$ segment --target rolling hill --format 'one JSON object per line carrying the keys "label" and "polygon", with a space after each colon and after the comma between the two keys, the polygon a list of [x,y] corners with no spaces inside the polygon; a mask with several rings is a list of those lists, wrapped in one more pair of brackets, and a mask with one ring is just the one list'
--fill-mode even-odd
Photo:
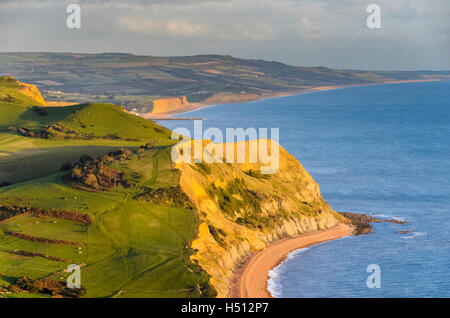
{"label": "rolling hill", "polygon": [[0,75],[13,75],[38,86],[44,93],[44,97],[50,101],[61,101],[83,103],[95,101],[123,105],[129,110],[134,109],[141,113],[152,112],[154,100],[166,98],[186,96],[189,103],[253,100],[263,95],[296,91],[321,86],[364,84],[398,80],[409,80],[424,79],[449,73],[429,72],[384,72],[330,69],[326,67],[307,67],[293,66],[273,61],[243,59],[230,56],[214,55],[203,55],[179,57],[160,57],[113,53],[95,54],[65,53],[0,53]]}
{"label": "rolling hill", "polygon": [[77,161],[80,153],[90,155],[100,155],[122,147],[128,147],[135,148],[148,142],[158,145],[168,145],[173,143],[170,139],[170,131],[150,121],[129,114],[119,107],[111,104],[88,104],[60,107],[45,107],[20,92],[19,87],[13,88],[8,84],[3,86],[0,77],[0,96],[9,96],[0,98],[0,150],[0,183],[13,183],[44,176],[57,171],[63,163]]}

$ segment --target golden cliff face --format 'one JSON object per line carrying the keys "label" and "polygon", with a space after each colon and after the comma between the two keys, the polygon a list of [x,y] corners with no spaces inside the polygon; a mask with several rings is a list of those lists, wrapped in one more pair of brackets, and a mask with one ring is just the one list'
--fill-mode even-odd
{"label": "golden cliff face", "polygon": [[11,76],[0,76],[0,84],[5,86],[5,88],[13,89],[22,94],[30,98],[35,101],[38,105],[43,106],[47,106],[45,101],[42,96],[39,90],[35,85],[31,84],[22,83],[18,80]]}
{"label": "golden cliff face", "polygon": [[153,101],[153,109],[151,113],[153,115],[163,114],[181,110],[187,107],[189,104],[186,98],[186,96],[182,96],[182,97],[159,99]]}
{"label": "golden cliff face", "polygon": [[[262,163],[248,163],[248,156],[243,163],[230,164],[226,163],[200,164],[178,163],[177,168],[181,170],[181,186],[197,206],[201,220],[198,239],[193,242],[192,246],[197,252],[192,258],[212,276],[212,282],[218,293],[218,297],[227,297],[229,290],[230,282],[233,272],[239,264],[249,253],[263,249],[268,243],[283,238],[335,226],[344,219],[339,215],[323,200],[318,185],[295,158],[279,146],[279,168],[277,173],[269,175],[259,174]],[[203,141],[203,147],[211,143],[207,141]],[[249,142],[245,142],[246,148]]]}
{"label": "golden cliff face", "polygon": [[47,106],[45,101],[42,96],[39,90],[35,85],[22,83],[19,82],[20,88],[20,92],[25,95],[31,98],[43,106]]}

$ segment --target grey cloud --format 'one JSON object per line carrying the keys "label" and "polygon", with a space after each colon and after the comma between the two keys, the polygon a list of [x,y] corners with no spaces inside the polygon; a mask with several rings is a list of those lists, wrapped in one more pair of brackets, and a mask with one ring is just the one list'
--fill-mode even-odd
{"label": "grey cloud", "polygon": [[[337,67],[386,69],[393,68],[450,68],[450,64],[443,51],[450,49],[450,41],[448,37],[450,5],[448,0],[435,0],[432,5],[426,0],[227,0],[156,0],[152,1],[134,0],[129,1],[107,0],[26,0],[22,1],[0,1],[0,28],[14,31],[0,33],[0,40],[4,51],[23,50],[28,51],[45,50],[95,52],[116,51],[156,55],[186,55],[202,53],[232,54],[238,56],[278,60],[299,65],[323,65]],[[77,2],[82,6],[82,29],[75,31],[65,28],[65,4]],[[367,5],[376,2],[382,7],[382,30],[368,30],[365,23],[367,15],[365,9]],[[430,52],[435,52],[436,58],[429,59]]]}

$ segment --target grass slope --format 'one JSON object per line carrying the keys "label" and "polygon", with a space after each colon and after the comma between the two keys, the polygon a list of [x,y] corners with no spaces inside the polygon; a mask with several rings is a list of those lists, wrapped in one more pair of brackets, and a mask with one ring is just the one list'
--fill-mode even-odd
{"label": "grass slope", "polygon": [[0,77],[0,128],[7,127],[14,124],[21,122],[21,116],[29,110],[31,106],[40,106],[37,102],[30,97],[23,94],[19,91],[20,88],[17,84],[6,81],[3,77]]}
{"label": "grass slope", "polygon": [[[18,97],[10,101],[3,101],[0,105],[0,183],[7,182],[15,184],[0,187],[0,205],[28,207],[50,211],[73,211],[90,215],[93,222],[88,225],[81,222],[48,217],[44,218],[31,214],[22,214],[0,222],[0,289],[13,285],[19,277],[26,276],[36,279],[51,277],[64,282],[67,274],[62,271],[71,263],[82,265],[82,285],[86,290],[86,297],[199,297],[213,294],[207,292],[210,277],[188,259],[193,253],[189,247],[198,227],[197,211],[189,209],[138,200],[137,196],[148,188],[164,188],[178,186],[180,174],[174,169],[170,157],[170,132],[150,121],[128,114],[119,107],[111,104],[88,104],[63,107],[49,107],[41,114],[32,108],[36,105],[17,92],[17,86],[0,84],[0,93]],[[119,187],[107,192],[92,192],[77,190],[62,181],[63,172],[58,172],[61,164],[67,161],[74,163],[83,155],[101,156],[125,146],[135,151],[127,160],[109,163],[112,168],[123,172],[132,185],[126,188]],[[24,137],[8,127],[23,128],[38,131],[56,125],[65,129],[48,139]],[[4,294],[9,297],[42,297],[46,295],[33,293]],[[137,152],[137,147],[149,142],[154,145],[153,149]],[[74,245],[49,243],[49,240],[69,241]],[[9,232],[18,233],[23,237],[13,236]],[[79,135],[74,135],[69,131],[78,131]],[[39,253],[33,257],[25,253]]]}
{"label": "grass slope", "polygon": [[[89,104],[61,107],[46,107],[44,112],[40,112],[34,107],[36,103],[21,93],[12,84],[4,85],[0,85],[0,96],[5,95],[18,97],[10,101],[0,101],[0,183],[13,183],[43,177],[58,171],[62,164],[66,162],[76,162],[81,155],[104,155],[110,151],[125,147],[135,148],[148,142],[158,145],[168,145],[172,143],[170,139],[170,131],[152,122],[130,114],[124,111],[118,106],[110,104]],[[15,129],[23,128],[35,132],[44,130],[52,133],[54,137],[47,139],[25,137],[11,130],[11,126]],[[64,127],[63,131],[56,131],[53,127]],[[67,132],[76,132],[75,135]]]}
{"label": "grass slope", "polygon": [[[131,188],[118,188],[108,192],[87,192],[74,189],[62,182],[60,173],[45,178],[2,188],[0,192],[0,200],[12,205],[31,206],[36,208],[77,211],[91,215],[94,222],[89,226],[78,222],[49,218],[37,218],[30,215],[22,215],[8,220],[0,224],[0,285],[8,286],[21,276],[29,276],[38,279],[51,275],[66,268],[70,263],[87,264],[82,269],[82,284],[87,290],[86,297],[201,297],[201,287],[208,283],[208,276],[190,263],[189,258],[192,252],[188,247],[190,242],[194,239],[198,226],[197,213],[192,210],[157,204],[135,199],[145,186],[164,188],[177,185],[179,180],[179,172],[173,169],[170,157],[170,147],[158,147],[141,154],[134,154],[130,159],[112,165],[115,169],[119,169],[136,184]],[[16,230],[27,235],[51,239],[67,240],[86,244],[80,249],[74,246],[39,243],[11,237],[5,233]],[[9,252],[16,250],[30,251],[60,257],[69,262],[57,262],[38,257],[22,257]],[[57,275],[58,279],[64,279],[64,275]]]}

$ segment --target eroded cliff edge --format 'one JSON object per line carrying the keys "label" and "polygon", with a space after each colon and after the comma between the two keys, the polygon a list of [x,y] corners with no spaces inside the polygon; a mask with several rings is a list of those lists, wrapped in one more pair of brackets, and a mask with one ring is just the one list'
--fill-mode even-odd
{"label": "eroded cliff edge", "polygon": [[3,76],[5,77],[0,77],[0,82],[7,86],[5,87],[10,87],[15,89],[19,92],[35,101],[40,105],[45,106],[47,105],[39,90],[35,85],[31,84],[23,83],[11,76]]}
{"label": "eroded cliff edge", "polygon": [[[261,163],[247,163],[220,163],[208,164],[180,163],[176,165],[181,172],[181,187],[197,206],[201,220],[198,238],[191,244],[197,253],[191,258],[212,276],[211,281],[218,293],[218,297],[227,297],[233,272],[244,258],[252,252],[265,248],[268,243],[287,237],[333,227],[342,222],[348,222],[343,216],[335,212],[322,197],[318,185],[299,162],[279,145],[279,170],[274,174],[260,174]],[[248,148],[248,141],[244,144]],[[209,143],[204,141],[204,146]]]}
{"label": "eroded cliff edge", "polygon": [[187,101],[186,96],[182,96],[180,97],[166,98],[154,100],[153,103],[153,109],[151,113],[151,115],[158,115],[165,114],[173,112],[182,111],[189,106],[189,102]]}
{"label": "eroded cliff edge", "polygon": [[196,109],[207,106],[219,104],[254,101],[262,98],[262,96],[254,93],[242,93],[222,92],[213,94],[205,99],[198,102],[189,103],[186,96],[156,99],[152,102],[153,106],[151,113],[141,114],[144,116],[150,117],[159,116],[166,116],[193,110]]}

